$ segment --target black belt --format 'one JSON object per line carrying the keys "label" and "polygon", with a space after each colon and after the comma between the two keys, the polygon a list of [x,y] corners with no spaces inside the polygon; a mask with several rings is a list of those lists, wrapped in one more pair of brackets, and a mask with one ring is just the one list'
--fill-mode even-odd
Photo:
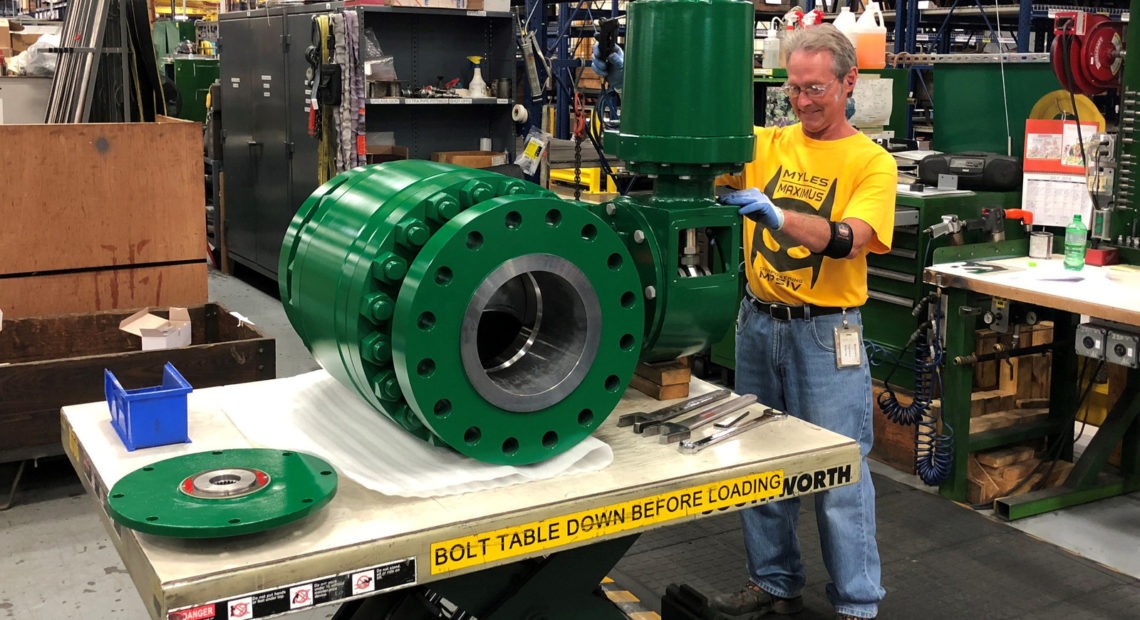
{"label": "black belt", "polygon": [[842,313],[845,309],[841,307],[825,307],[808,304],[795,306],[774,302],[766,302],[758,299],[749,292],[744,296],[757,312],[767,314],[776,320],[787,321],[795,319],[809,320],[813,317]]}

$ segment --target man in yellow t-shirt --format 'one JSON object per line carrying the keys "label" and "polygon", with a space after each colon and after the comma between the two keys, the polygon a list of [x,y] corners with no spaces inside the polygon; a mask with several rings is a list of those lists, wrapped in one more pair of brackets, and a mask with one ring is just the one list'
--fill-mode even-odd
{"label": "man in yellow t-shirt", "polygon": [[[874,618],[885,592],[880,583],[873,487],[866,460],[873,443],[870,372],[862,347],[860,307],[867,299],[867,252],[888,253],[892,240],[897,172],[893,157],[848,124],[845,111],[858,76],[854,49],[848,39],[829,23],[796,32],[784,41],[788,77],[785,89],[800,123],[784,128],[756,128],[755,160],[745,167],[740,190],[722,198],[724,203],[738,206],[743,219],[745,260],[748,289],[737,317],[735,391],[756,394],[760,402],[857,441],[862,455],[860,472],[840,472],[838,477],[859,475],[859,481],[814,495],[824,561],[832,579],[826,590],[839,618]],[[803,608],[801,594],[806,582],[796,529],[800,505],[796,497],[741,511],[749,581],[739,592],[714,596],[710,605],[729,617],[755,619],[770,613],[795,614]],[[595,44],[593,68],[619,89],[624,56],[619,48],[603,59]]]}
{"label": "man in yellow t-shirt", "polygon": [[[749,287],[737,318],[735,391],[756,394],[760,402],[858,441],[862,454],[859,482],[818,493],[815,498],[823,558],[832,580],[826,592],[840,618],[874,618],[885,592],[881,586],[874,506],[874,491],[866,460],[873,443],[870,373],[862,348],[860,307],[867,299],[867,253],[888,253],[892,240],[897,170],[892,156],[848,124],[844,109],[856,83],[855,53],[847,38],[831,25],[797,31],[785,41],[788,77],[785,89],[800,123],[782,128],[757,128],[755,158],[744,169],[742,190],[721,198],[723,203],[739,206],[744,219],[745,270]],[[806,582],[796,531],[800,500],[791,498],[741,511],[750,581],[738,592],[714,596],[711,605],[732,618],[756,618],[768,613],[791,614],[803,608],[801,593]]]}

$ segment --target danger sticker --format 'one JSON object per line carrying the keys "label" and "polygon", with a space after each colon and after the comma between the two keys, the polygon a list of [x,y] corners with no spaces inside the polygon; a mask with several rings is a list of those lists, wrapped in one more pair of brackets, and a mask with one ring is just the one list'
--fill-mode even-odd
{"label": "danger sticker", "polygon": [[250,620],[275,616],[295,610],[324,604],[354,596],[382,592],[416,584],[416,558],[410,557],[379,565],[360,569],[308,582],[250,593],[239,597],[171,611],[167,614],[167,620]]}
{"label": "danger sticker", "polygon": [[168,616],[169,620],[210,620],[216,618],[216,609],[214,604],[207,604],[198,606],[188,609],[173,612]]}

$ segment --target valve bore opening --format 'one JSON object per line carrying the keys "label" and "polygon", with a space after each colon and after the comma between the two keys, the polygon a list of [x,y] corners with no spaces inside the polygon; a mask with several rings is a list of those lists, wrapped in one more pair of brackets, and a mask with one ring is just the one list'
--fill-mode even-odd
{"label": "valve bore opening", "polygon": [[543,253],[514,258],[502,264],[476,290],[465,313],[461,355],[468,378],[479,393],[490,403],[509,411],[524,412],[535,411],[558,403],[580,385],[596,355],[600,340],[600,308],[594,288],[578,268],[563,258]]}

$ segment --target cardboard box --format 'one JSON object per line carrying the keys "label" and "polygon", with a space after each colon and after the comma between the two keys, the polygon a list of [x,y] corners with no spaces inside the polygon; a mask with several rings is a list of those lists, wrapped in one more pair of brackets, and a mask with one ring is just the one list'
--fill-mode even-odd
{"label": "cardboard box", "polygon": [[168,350],[140,351],[138,338],[119,329],[120,322],[135,310],[5,319],[0,336],[0,450],[0,463],[61,453],[60,408],[65,405],[105,400],[104,370],[110,370],[127,390],[160,384],[164,363],[171,362],[190,385],[200,388],[271,379],[276,377],[276,342],[251,325],[237,321],[224,306],[212,303],[187,307],[191,320],[191,346]]}
{"label": "cardboard box", "polygon": [[11,33],[11,44],[12,50],[16,55],[26,50],[39,39],[43,35],[40,33]]}
{"label": "cardboard box", "polygon": [[141,337],[141,351],[160,350],[189,346],[191,342],[191,321],[190,316],[186,308],[170,307],[168,314],[169,318],[164,318],[150,313],[148,309],[141,310],[122,320],[119,326],[121,330]]}
{"label": "cardboard box", "polygon": [[[11,37],[11,27],[8,19],[0,19],[0,48],[7,49],[5,50],[12,48]],[[6,53],[5,57],[8,57]]]}
{"label": "cardboard box", "polygon": [[431,157],[432,161],[447,163],[474,168],[485,168],[507,164],[507,157],[505,153],[490,151],[445,151],[443,152],[434,152]]}
{"label": "cardboard box", "polygon": [[376,164],[391,161],[408,159],[409,155],[409,151],[406,146],[394,145],[370,145],[366,147],[366,160],[368,164]]}

